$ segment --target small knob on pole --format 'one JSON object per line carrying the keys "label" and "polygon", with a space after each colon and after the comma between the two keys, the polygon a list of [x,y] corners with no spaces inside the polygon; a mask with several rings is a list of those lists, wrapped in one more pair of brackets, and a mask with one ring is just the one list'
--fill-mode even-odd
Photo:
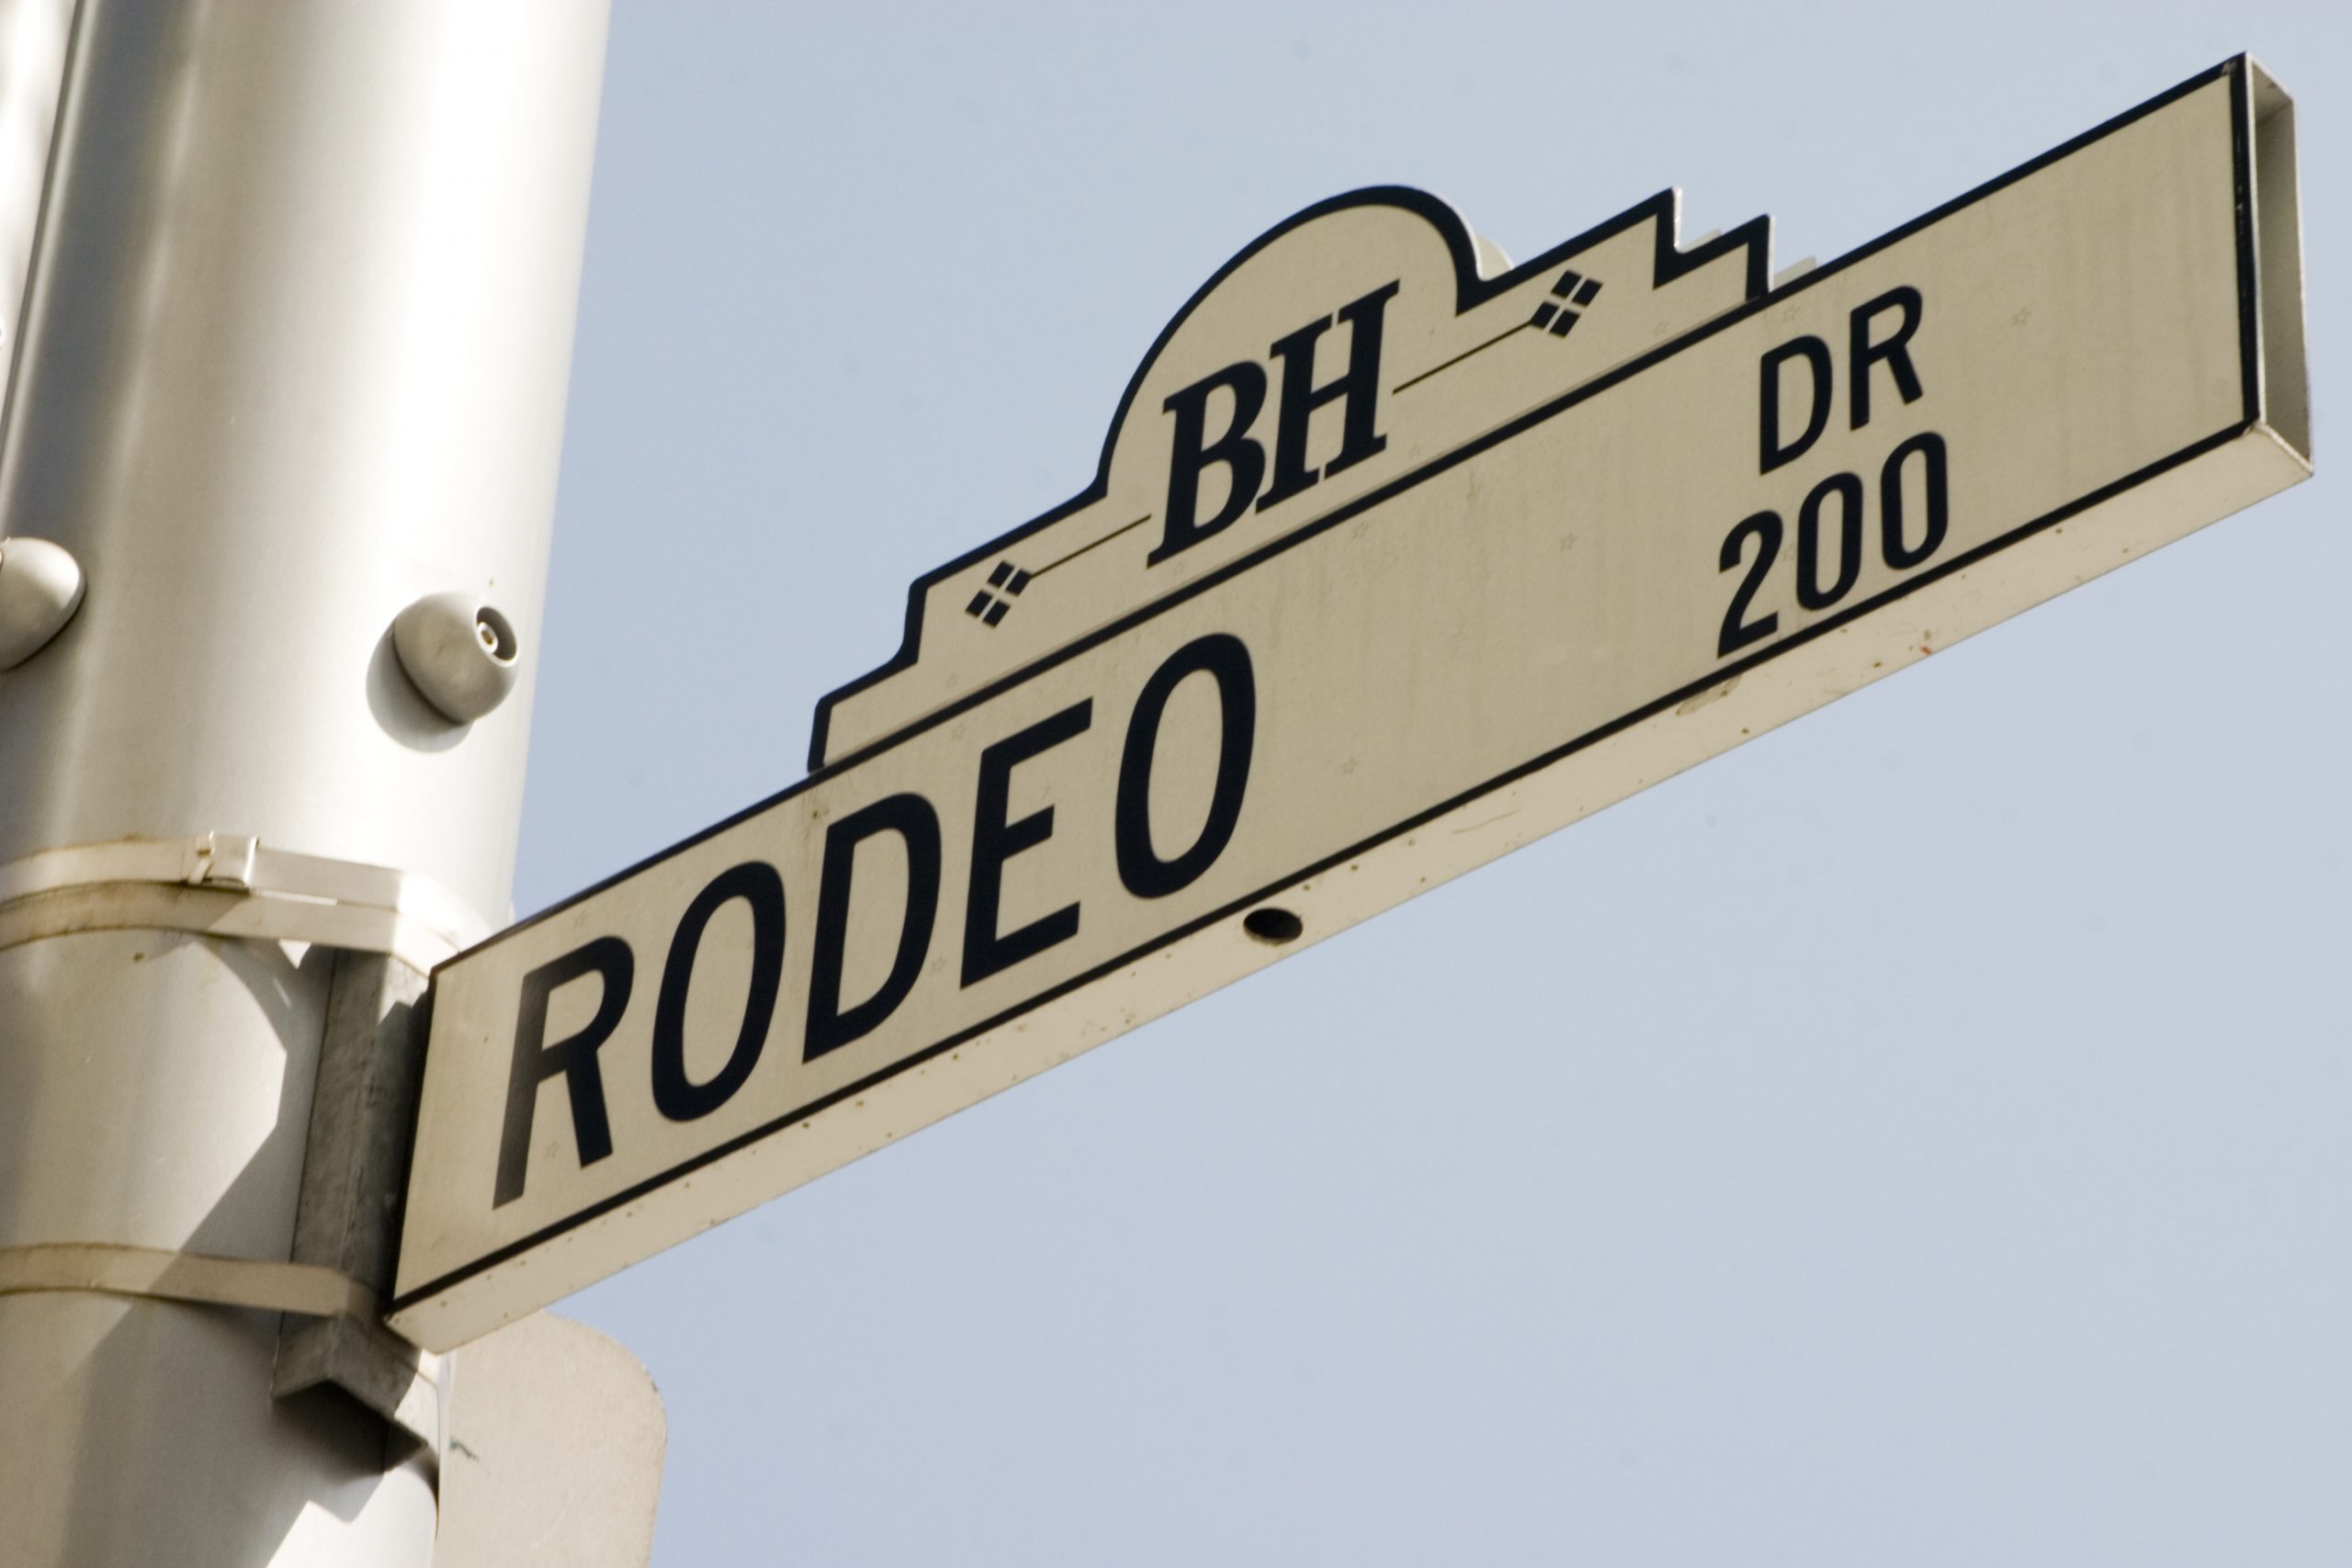
{"label": "small knob on pole", "polygon": [[85,587],[83,570],[71,553],[58,545],[36,537],[0,537],[0,671],[11,670],[35,656],[70,622],[82,604]]}
{"label": "small knob on pole", "polygon": [[469,724],[490,714],[504,701],[516,683],[519,640],[510,622],[501,612],[469,594],[447,592],[426,596],[411,604],[395,618],[392,627],[394,648],[403,671],[433,707],[455,724]]}

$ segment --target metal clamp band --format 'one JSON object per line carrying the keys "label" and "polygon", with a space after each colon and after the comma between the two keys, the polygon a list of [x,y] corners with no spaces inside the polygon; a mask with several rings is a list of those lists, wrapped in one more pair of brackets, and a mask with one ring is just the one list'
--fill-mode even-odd
{"label": "metal clamp band", "polygon": [[51,1243],[0,1248],[0,1296],[46,1292],[95,1293],[298,1314],[320,1320],[315,1337],[279,1348],[272,1391],[280,1397],[331,1381],[438,1454],[443,1438],[442,1359],[401,1341],[379,1324],[380,1300],[375,1292],[334,1269],[290,1262],[227,1258],[115,1244]]}
{"label": "metal clamp band", "polygon": [[225,1258],[113,1244],[57,1243],[0,1248],[0,1295],[49,1292],[95,1292],[249,1308],[316,1316],[373,1320],[379,1308],[375,1292],[331,1269],[295,1263]]}
{"label": "metal clamp band", "polygon": [[388,954],[422,974],[490,933],[492,927],[449,889],[416,874],[267,848],[251,837],[210,833],[183,840],[130,840],[48,850],[0,865],[0,949],[59,934],[104,930],[175,930],[222,937],[306,942],[333,948]]}

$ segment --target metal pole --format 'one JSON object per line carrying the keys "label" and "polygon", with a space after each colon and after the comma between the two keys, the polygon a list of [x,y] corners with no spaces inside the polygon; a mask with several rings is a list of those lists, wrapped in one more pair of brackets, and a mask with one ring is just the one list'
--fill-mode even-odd
{"label": "metal pole", "polygon": [[[393,868],[497,921],[509,895],[605,30],[604,0],[80,1],[0,460],[0,582],[11,537],[51,540],[79,559],[88,588],[79,614],[0,686],[0,1258],[67,1243],[281,1262],[289,1257],[334,941],[350,925],[334,863]],[[271,1398],[274,1313],[45,1287],[0,1299],[0,1560],[23,1568],[148,1563],[205,1568],[303,1562],[423,1568],[435,1531],[429,1463],[334,1389]],[[504,704],[468,725],[444,718],[407,679],[389,630],[404,606],[442,592],[495,608],[523,679]],[[130,886],[116,840],[194,840],[183,886]],[[244,839],[328,866],[307,898],[272,898]],[[209,933],[233,929],[266,904],[268,940]]]}

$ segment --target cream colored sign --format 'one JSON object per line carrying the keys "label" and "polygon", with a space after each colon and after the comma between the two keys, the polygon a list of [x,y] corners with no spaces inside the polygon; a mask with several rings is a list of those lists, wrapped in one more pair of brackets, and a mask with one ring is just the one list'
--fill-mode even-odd
{"label": "cream colored sign", "polygon": [[1766,290],[1762,222],[1681,254],[1664,197],[1512,270],[1429,197],[1376,190],[1315,208],[1247,250],[1181,313],[1132,382],[1089,492],[917,584],[901,657],[820,711],[819,773],[780,796],[447,963],[435,974],[431,1043],[392,1322],[429,1348],[460,1343],[2307,475],[2290,107],[2243,61],[2222,67],[1840,260]]}

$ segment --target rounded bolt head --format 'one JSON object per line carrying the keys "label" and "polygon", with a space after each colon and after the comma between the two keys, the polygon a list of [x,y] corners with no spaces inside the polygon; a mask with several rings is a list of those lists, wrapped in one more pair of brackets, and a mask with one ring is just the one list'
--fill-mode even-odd
{"label": "rounded bolt head", "polygon": [[0,671],[12,669],[35,656],[71,621],[83,601],[85,584],[82,570],[71,553],[56,544],[31,536],[0,537]]}
{"label": "rounded bolt head", "polygon": [[512,692],[516,681],[520,642],[510,622],[498,610],[468,594],[447,592],[426,596],[411,604],[395,618],[391,630],[394,648],[402,669],[428,704],[454,724],[469,724],[494,711]]}

